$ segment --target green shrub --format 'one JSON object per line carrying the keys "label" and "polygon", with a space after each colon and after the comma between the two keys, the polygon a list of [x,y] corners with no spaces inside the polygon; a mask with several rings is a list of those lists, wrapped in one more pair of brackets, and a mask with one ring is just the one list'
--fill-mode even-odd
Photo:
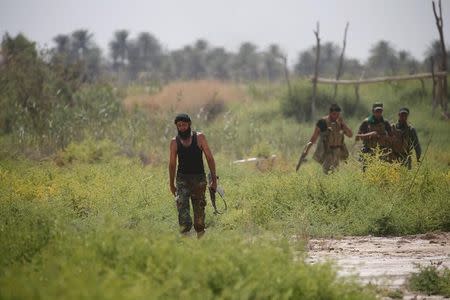
{"label": "green shrub", "polygon": [[41,250],[44,247],[50,242],[52,223],[50,214],[41,207],[20,202],[1,201],[0,204],[0,232],[1,230],[0,240],[0,269],[7,267],[7,265],[15,263],[30,262]]}
{"label": "green shrub", "polygon": [[[298,84],[293,86],[291,93],[287,92],[282,96],[281,103],[281,109],[284,116],[294,118],[299,122],[311,121],[312,86],[310,85]],[[344,114],[348,117],[367,114],[367,109],[360,102],[356,103],[353,97],[346,93],[339,93],[335,100],[329,90],[318,89],[316,97],[316,111],[322,115],[327,115],[330,104],[335,103],[340,105]]]}
{"label": "green shrub", "polygon": [[439,270],[434,264],[429,266],[419,266],[419,272],[412,274],[409,280],[409,286],[411,290],[423,292],[427,293],[429,295],[442,295],[446,297],[450,297],[450,271],[447,267]]}

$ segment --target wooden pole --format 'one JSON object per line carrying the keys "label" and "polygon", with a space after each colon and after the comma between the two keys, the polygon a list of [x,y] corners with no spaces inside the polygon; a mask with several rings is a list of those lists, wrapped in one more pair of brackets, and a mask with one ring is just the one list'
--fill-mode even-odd
{"label": "wooden pole", "polygon": [[[379,77],[371,78],[363,80],[340,80],[336,81],[335,79],[323,78],[317,78],[317,83],[324,84],[334,84],[344,85],[367,84],[372,84],[384,82],[412,80],[432,78],[432,73],[419,73],[421,74],[405,75],[397,76],[383,77]],[[447,72],[439,71],[441,72],[435,72],[435,77],[443,77],[447,76]],[[314,81],[314,78],[311,78],[311,81]]]}
{"label": "wooden pole", "polygon": [[[443,31],[443,22],[442,13],[441,0],[439,0],[439,17],[436,10],[435,0],[432,2],[433,12],[435,17],[436,23],[440,38],[441,48],[441,66],[440,70],[446,72],[447,70],[447,55]],[[440,86],[442,87],[441,94],[441,106],[446,117],[449,118],[448,111],[448,88],[447,77],[439,79],[442,81]]]}
{"label": "wooden pole", "polygon": [[286,82],[288,89],[288,95],[291,96],[292,94],[292,90],[289,75],[289,71],[287,65],[287,55],[285,55],[279,54],[278,57],[282,60],[284,68],[284,74]]}
{"label": "wooden pole", "polygon": [[[349,25],[349,24],[347,21],[344,33],[343,46],[339,61],[339,62],[336,75],[336,80],[337,82],[340,78],[340,77],[342,74],[343,63],[346,46],[347,33]],[[335,83],[333,100],[335,100],[337,95],[338,84],[336,84]]]}
{"label": "wooden pole", "polygon": [[320,53],[320,40],[319,33],[320,27],[319,22],[317,22],[316,29],[314,32],[316,39],[316,53],[315,68],[313,82],[312,100],[311,103],[311,119],[314,120],[316,113],[316,106],[317,86],[317,82],[319,69]]}
{"label": "wooden pole", "polygon": [[425,97],[426,93],[426,91],[424,79],[419,79],[420,83],[421,83],[422,93],[422,98]]}
{"label": "wooden pole", "polygon": [[437,106],[436,91],[436,85],[437,83],[434,70],[434,57],[430,57],[431,68],[432,80],[432,114],[434,117],[436,106]]}
{"label": "wooden pole", "polygon": [[[356,106],[359,104],[360,100],[359,89],[359,85],[360,87],[359,83],[358,83],[354,85],[355,91],[356,100],[355,102]],[[365,74],[365,70],[363,70],[360,77],[359,81],[361,81],[363,78]]]}

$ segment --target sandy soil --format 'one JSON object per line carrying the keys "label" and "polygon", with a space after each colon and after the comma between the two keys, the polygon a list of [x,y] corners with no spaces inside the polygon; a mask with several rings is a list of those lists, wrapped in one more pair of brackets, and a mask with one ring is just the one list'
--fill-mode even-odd
{"label": "sandy soil", "polygon": [[358,275],[362,282],[375,284],[384,288],[405,290],[404,299],[442,299],[442,297],[432,297],[418,296],[411,292],[406,291],[405,286],[406,279],[410,274],[418,271],[416,264],[425,265],[433,264],[440,267],[450,267],[450,233],[427,233],[429,234],[399,237],[375,237],[371,236],[359,237],[347,237],[340,239],[310,239],[308,245],[309,250],[308,261],[312,263],[330,260],[335,261],[340,268],[339,274],[343,276],[350,275]]}

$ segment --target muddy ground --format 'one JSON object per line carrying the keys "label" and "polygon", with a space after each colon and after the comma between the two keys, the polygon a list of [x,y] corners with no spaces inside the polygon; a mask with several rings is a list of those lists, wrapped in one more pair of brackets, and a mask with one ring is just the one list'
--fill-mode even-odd
{"label": "muddy ground", "polygon": [[397,237],[375,237],[371,236],[355,237],[346,237],[339,239],[310,239],[308,245],[309,252],[307,260],[312,263],[328,260],[334,260],[340,269],[340,276],[357,275],[363,283],[372,283],[383,288],[395,290],[399,289],[403,291],[405,299],[443,299],[443,297],[421,295],[407,290],[407,278],[411,273],[418,272],[417,265],[435,265],[441,268],[450,266],[450,233],[431,233],[420,235]]}

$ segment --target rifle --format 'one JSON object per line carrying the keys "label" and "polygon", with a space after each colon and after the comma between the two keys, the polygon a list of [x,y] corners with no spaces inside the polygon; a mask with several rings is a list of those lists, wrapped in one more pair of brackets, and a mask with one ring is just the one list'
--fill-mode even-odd
{"label": "rifle", "polygon": [[296,170],[297,172],[300,167],[302,163],[306,161],[306,157],[313,143],[312,142],[308,142],[304,148],[304,149],[301,154],[298,162],[296,166]]}
{"label": "rifle", "polygon": [[[225,193],[222,187],[218,185],[217,186],[216,190],[210,187],[211,181],[212,183],[212,177],[210,172],[208,175],[208,181],[209,185],[208,188],[211,200],[212,205],[214,209],[214,214],[222,214],[222,212],[218,211],[216,204],[216,192],[219,194],[223,201],[224,205],[224,209],[226,212],[227,208],[227,204],[224,198]],[[219,179],[218,175],[217,177],[216,175],[217,180]]]}

